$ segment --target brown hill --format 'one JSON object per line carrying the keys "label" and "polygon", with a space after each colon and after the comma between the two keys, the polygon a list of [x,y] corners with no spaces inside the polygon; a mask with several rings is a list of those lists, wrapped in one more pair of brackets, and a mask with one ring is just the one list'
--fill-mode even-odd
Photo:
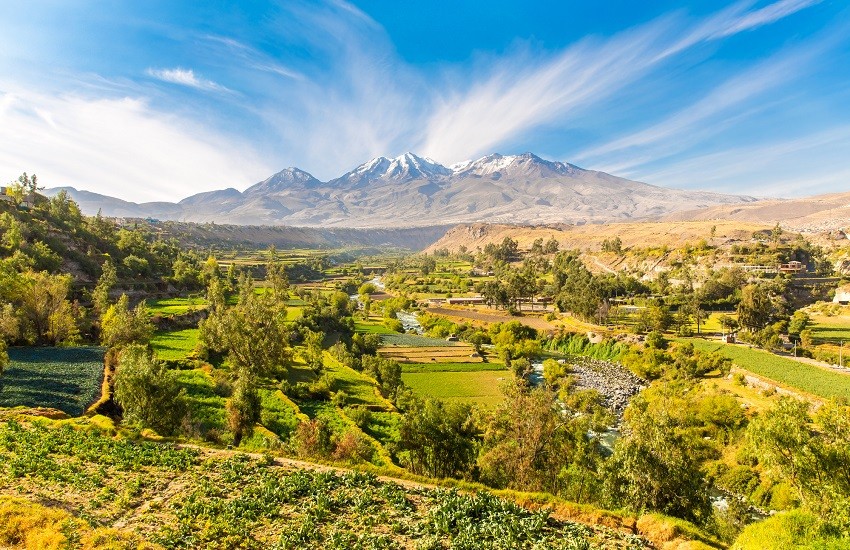
{"label": "brown hill", "polygon": [[736,220],[773,225],[778,223],[785,229],[809,233],[829,232],[847,229],[850,225],[850,192],[845,192],[794,199],[760,201],[753,203],[715,206],[703,209],[678,212],[665,216],[664,221],[703,220]]}
{"label": "brown hill", "polygon": [[[456,253],[462,245],[471,252],[490,243],[500,244],[506,236],[517,241],[521,249],[529,249],[535,239],[557,239],[561,249],[600,250],[602,241],[619,237],[624,247],[670,246],[675,247],[688,243],[695,244],[702,239],[716,246],[750,239],[754,231],[769,229],[771,225],[763,223],[752,223],[736,221],[671,221],[665,222],[644,222],[579,225],[523,226],[492,224],[462,224],[451,229],[439,240],[427,248],[426,253],[445,248]],[[712,239],[712,226],[716,230]]]}

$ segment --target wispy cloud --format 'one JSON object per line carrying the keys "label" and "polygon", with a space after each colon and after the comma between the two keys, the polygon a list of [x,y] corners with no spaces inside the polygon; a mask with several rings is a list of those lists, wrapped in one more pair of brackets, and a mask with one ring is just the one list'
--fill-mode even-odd
{"label": "wispy cloud", "polygon": [[[700,23],[688,25],[676,18],[664,18],[605,40],[585,40],[539,62],[541,56],[522,53],[495,61],[484,77],[465,89],[454,89],[438,100],[427,124],[421,150],[430,156],[452,162],[490,151],[496,146],[536,126],[563,121],[570,115],[577,116],[622,91],[638,80],[649,75],[671,56],[704,41],[731,35],[778,20],[817,2],[813,0],[781,0],[758,10],[746,12],[746,4],[737,4]],[[632,140],[653,139],[651,134],[671,133],[678,126],[696,123],[717,110],[756,93],[781,79],[781,71],[763,68],[755,83],[744,78],[733,81],[700,106],[701,112],[691,113],[643,135],[632,136]]]}
{"label": "wispy cloud", "polygon": [[[701,98],[665,118],[642,129],[582,151],[571,157],[577,162],[591,162],[598,165],[616,153],[630,152],[634,156],[631,161],[618,157],[616,167],[618,171],[629,170],[647,160],[655,160],[683,150],[692,145],[696,139],[704,139],[706,135],[726,129],[730,119],[740,119],[739,107],[751,104],[780,85],[805,77],[807,66],[815,56],[823,50],[826,40],[800,49],[782,52],[726,80]],[[641,151],[642,156],[633,154],[635,150]],[[757,106],[750,113],[758,111]]]}
{"label": "wispy cloud", "polygon": [[146,72],[149,76],[165,82],[202,90],[220,92],[232,92],[229,89],[211,80],[202,78],[196,75],[192,69],[179,68],[157,69],[149,68]]}
{"label": "wispy cloud", "polygon": [[[646,180],[673,187],[704,188],[766,196],[808,195],[826,191],[830,187],[848,189],[847,171],[843,153],[850,149],[850,126],[840,125],[822,131],[809,133],[791,139],[769,140],[747,147],[738,147],[696,156],[672,163],[660,169],[645,173]],[[741,184],[746,181],[746,188]]]}

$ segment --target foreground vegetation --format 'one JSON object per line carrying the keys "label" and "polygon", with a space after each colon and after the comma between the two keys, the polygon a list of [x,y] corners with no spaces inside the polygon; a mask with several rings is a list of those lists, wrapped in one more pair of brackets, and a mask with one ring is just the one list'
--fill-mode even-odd
{"label": "foreground vegetation", "polygon": [[[683,250],[625,250],[617,239],[602,243],[601,259],[619,258],[624,270],[593,272],[584,253],[561,249],[557,239],[537,239],[527,251],[509,238],[480,250],[359,259],[302,251],[219,252],[164,238],[154,224],[135,225],[82,216],[66,195],[49,200],[36,196],[32,208],[0,202],[0,361],[3,405],[39,408],[0,412],[0,454],[3,462],[0,513],[19,518],[43,514],[45,520],[0,531],[3,544],[23,544],[27,537],[67,546],[154,544],[167,547],[514,548],[641,547],[642,539],[567,522],[563,510],[644,534],[656,545],[694,540],[693,545],[753,547],[756,541],[827,547],[850,535],[847,377],[773,353],[794,342],[800,355],[827,358],[843,330],[822,306],[799,307],[827,296],[824,288],[785,276],[761,276],[737,267],[712,268],[721,253],[706,240]],[[727,251],[726,260],[767,263],[797,259],[823,275],[830,270],[820,249],[801,238],[784,238],[780,227]],[[469,489],[469,493],[448,492],[315,466],[310,472],[293,458]],[[748,386],[742,368],[818,397],[818,407]],[[472,307],[431,307],[415,299],[481,293]],[[691,338],[709,329],[735,333],[755,349]],[[634,259],[652,267],[651,278],[628,267]],[[16,189],[35,188],[35,180],[23,176]],[[42,510],[36,501],[64,508]]]}

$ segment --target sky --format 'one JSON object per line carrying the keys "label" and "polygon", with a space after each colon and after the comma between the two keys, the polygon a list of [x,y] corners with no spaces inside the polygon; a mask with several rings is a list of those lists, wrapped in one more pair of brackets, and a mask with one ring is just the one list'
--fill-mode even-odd
{"label": "sky", "polygon": [[409,150],[447,165],[493,153],[514,154],[530,151],[540,156],[660,186],[770,197],[791,197],[850,190],[850,4],[843,0],[572,1],[495,0],[462,2],[399,0],[260,1],[112,0],[4,0],[0,4],[0,178],[10,182],[23,172],[35,173],[46,187],[70,186],[135,201],[178,200],[195,193],[232,187],[242,190],[284,168],[293,165],[327,181],[376,156],[396,156]]}

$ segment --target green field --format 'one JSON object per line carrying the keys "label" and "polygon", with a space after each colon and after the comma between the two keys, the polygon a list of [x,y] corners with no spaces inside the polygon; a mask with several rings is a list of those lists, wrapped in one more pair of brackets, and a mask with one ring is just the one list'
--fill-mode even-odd
{"label": "green field", "polygon": [[814,315],[812,318],[812,324],[808,327],[811,329],[813,338],[816,342],[823,343],[839,344],[840,341],[850,342],[850,317],[844,316],[828,316]]}
{"label": "green field", "polygon": [[390,335],[397,334],[396,332],[382,324],[371,322],[355,321],[355,331],[359,333],[368,334],[373,334]]}
{"label": "green field", "polygon": [[506,371],[468,371],[466,372],[411,372],[402,374],[403,381],[417,394],[424,396],[433,397],[449,401],[459,401],[491,407],[502,401],[503,397],[499,387],[503,381],[510,378],[511,374]]}
{"label": "green field", "polygon": [[481,362],[475,363],[447,363],[433,362],[431,363],[400,363],[403,373],[432,372],[467,372],[490,371],[501,371],[506,372],[502,363],[485,363]]}
{"label": "green field", "polygon": [[215,384],[207,373],[199,369],[192,370],[180,370],[176,371],[179,383],[186,389],[190,420],[196,427],[201,434],[205,434],[211,430],[215,430],[220,434],[224,434],[227,425],[225,404],[226,400],[215,392]]}
{"label": "green field", "polygon": [[194,350],[198,343],[199,339],[199,329],[185,329],[181,330],[166,332],[157,332],[151,340],[151,345],[156,353],[157,357],[165,361],[177,361],[185,359]]}
{"label": "green field", "polygon": [[96,401],[100,395],[104,366],[103,360],[104,349],[96,347],[44,348],[9,348],[10,363],[0,378],[0,407],[26,406],[55,408],[74,416],[82,415],[86,407]]}
{"label": "green field", "polygon": [[693,343],[695,349],[720,353],[730,359],[741,368],[783,384],[823,398],[842,397],[850,399],[850,376],[830,371],[767,352],[738,345],[731,345],[697,339],[682,339]]}
{"label": "green field", "polygon": [[179,315],[194,310],[205,308],[208,304],[203,297],[197,296],[185,297],[149,300],[145,303],[151,315]]}

